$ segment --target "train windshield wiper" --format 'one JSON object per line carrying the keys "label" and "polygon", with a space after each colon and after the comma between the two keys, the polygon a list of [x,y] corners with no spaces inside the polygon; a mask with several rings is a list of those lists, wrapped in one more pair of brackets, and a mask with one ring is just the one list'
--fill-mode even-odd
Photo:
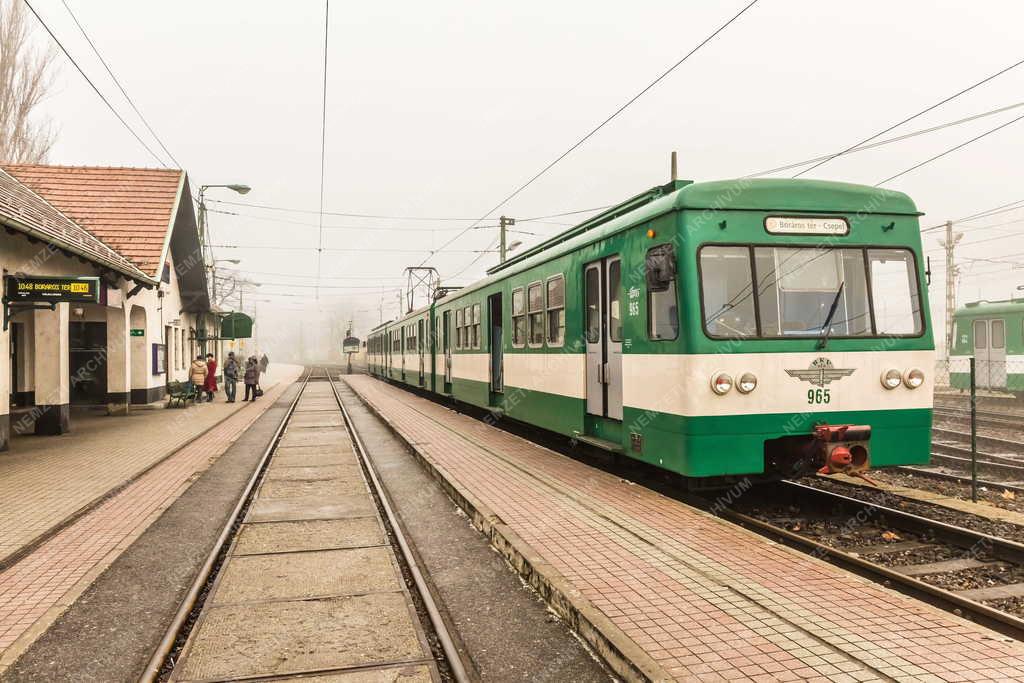
{"label": "train windshield wiper", "polygon": [[837,310],[838,305],[845,283],[843,280],[838,288],[830,307],[828,314],[822,327],[822,333],[817,345],[817,349],[821,350],[826,347],[830,333],[830,324]]}

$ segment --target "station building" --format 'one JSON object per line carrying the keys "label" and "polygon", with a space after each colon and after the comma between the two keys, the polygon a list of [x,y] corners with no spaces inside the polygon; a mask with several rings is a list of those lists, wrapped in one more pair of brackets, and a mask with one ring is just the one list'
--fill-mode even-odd
{"label": "station building", "polygon": [[109,415],[126,415],[132,406],[161,400],[170,381],[186,381],[191,360],[207,350],[220,356],[218,321],[207,292],[207,277],[187,175],[181,170],[20,165],[2,165],[0,171],[0,261],[6,285],[9,276],[100,277],[99,303],[23,304],[4,300],[5,321],[0,340],[10,351],[0,354],[0,450],[7,450],[12,434],[58,435],[71,429],[72,405],[106,406]]}

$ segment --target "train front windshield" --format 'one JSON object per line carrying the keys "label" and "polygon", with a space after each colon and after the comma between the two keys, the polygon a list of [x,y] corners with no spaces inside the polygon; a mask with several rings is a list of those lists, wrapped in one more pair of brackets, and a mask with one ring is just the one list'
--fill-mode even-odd
{"label": "train front windshield", "polygon": [[738,245],[705,245],[698,253],[705,330],[709,336],[719,338],[774,338],[819,337],[827,331],[830,337],[916,336],[922,333],[923,325],[914,255],[910,250],[887,248],[840,248]]}

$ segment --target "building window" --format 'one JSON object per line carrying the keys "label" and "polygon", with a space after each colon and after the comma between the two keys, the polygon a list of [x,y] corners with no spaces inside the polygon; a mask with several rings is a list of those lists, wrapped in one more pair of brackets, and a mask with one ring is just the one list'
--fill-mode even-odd
{"label": "building window", "polygon": [[544,324],[543,293],[542,284],[539,282],[528,285],[528,308],[529,344],[531,347],[536,346],[542,346],[544,339]]}
{"label": "building window", "polygon": [[472,339],[472,347],[476,349],[480,349],[481,308],[480,304],[474,304],[472,308],[473,314]]}
{"label": "building window", "polygon": [[564,293],[565,285],[563,275],[558,275],[547,279],[546,285],[547,342],[549,346],[562,346],[564,340],[565,322],[565,298]]}
{"label": "building window", "polygon": [[525,297],[523,288],[517,288],[512,291],[512,321],[513,333],[512,342],[513,346],[520,347],[525,346],[526,334]]}
{"label": "building window", "polygon": [[662,244],[648,250],[645,262],[645,276],[647,291],[648,338],[652,340],[675,340],[678,336],[678,318],[677,285],[675,253],[673,244]]}

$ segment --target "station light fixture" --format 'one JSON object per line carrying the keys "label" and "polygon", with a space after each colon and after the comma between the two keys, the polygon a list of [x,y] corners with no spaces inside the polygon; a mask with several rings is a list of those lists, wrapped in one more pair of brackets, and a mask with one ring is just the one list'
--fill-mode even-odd
{"label": "station light fixture", "polygon": [[732,389],[733,383],[733,379],[728,373],[722,372],[718,372],[713,375],[711,381],[711,389],[718,395],[725,395]]}
{"label": "station light fixture", "polygon": [[883,372],[880,379],[884,388],[892,390],[898,387],[903,381],[902,373],[898,370],[893,368]]}

